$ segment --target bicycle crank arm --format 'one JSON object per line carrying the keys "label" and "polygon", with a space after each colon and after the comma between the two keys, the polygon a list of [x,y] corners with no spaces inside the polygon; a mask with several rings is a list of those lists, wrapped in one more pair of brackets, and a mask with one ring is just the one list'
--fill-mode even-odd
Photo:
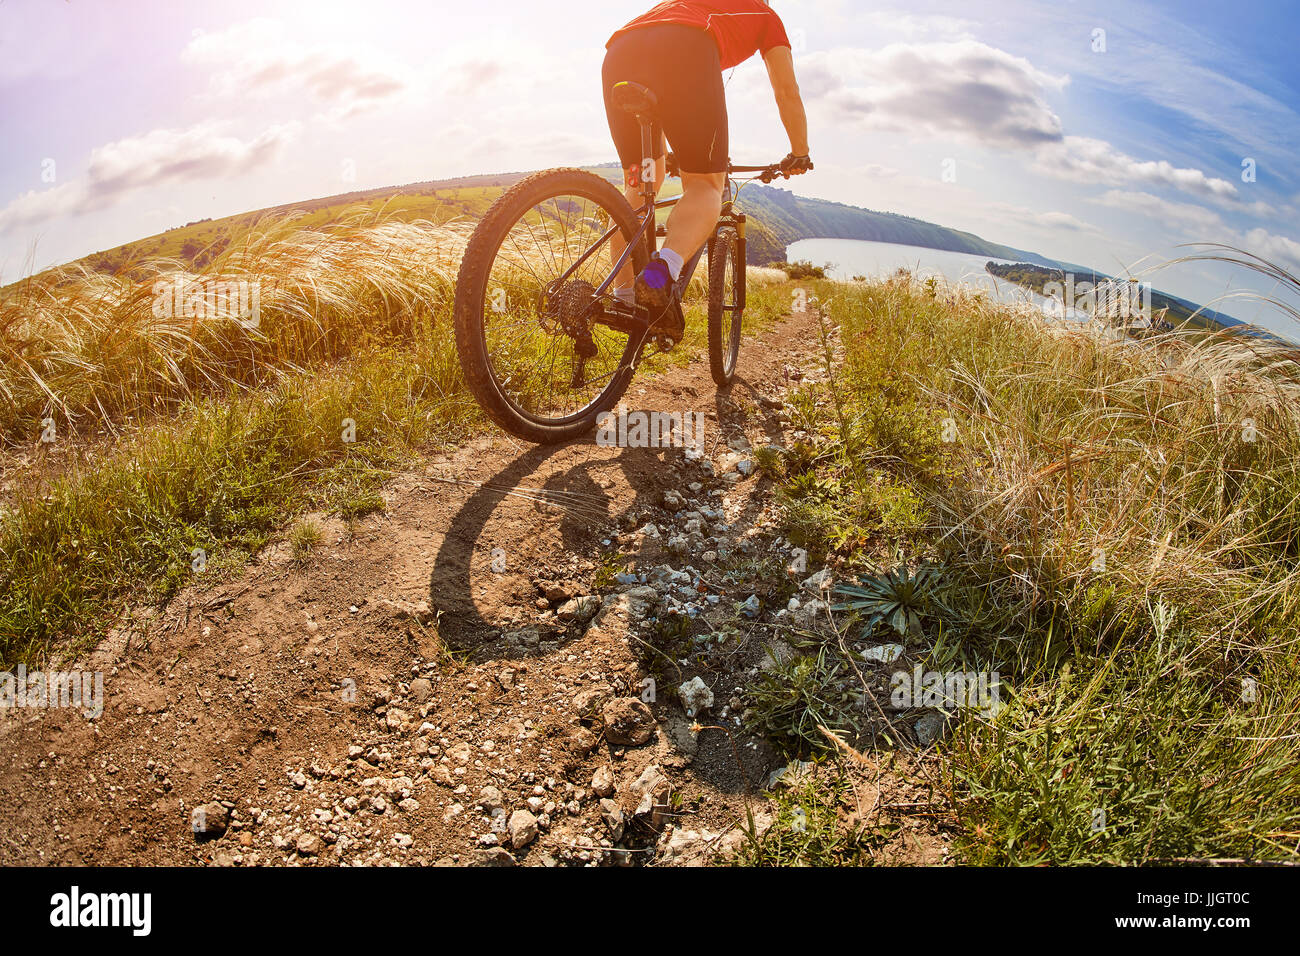
{"label": "bicycle crank arm", "polygon": [[648,323],[634,315],[601,307],[591,314],[591,321],[627,335],[631,338],[644,337],[648,331]]}

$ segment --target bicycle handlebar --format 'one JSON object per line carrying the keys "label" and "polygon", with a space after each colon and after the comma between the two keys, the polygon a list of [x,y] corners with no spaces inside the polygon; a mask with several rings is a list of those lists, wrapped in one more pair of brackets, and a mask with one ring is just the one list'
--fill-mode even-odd
{"label": "bicycle handlebar", "polygon": [[[740,173],[757,173],[756,178],[764,183],[769,183],[778,177],[782,177],[788,180],[793,174],[782,169],[782,164],[777,163],[761,166],[745,166],[728,164],[727,171],[728,175]],[[666,155],[667,173],[670,176],[680,175],[680,170],[674,153],[670,152]],[[806,170],[811,171],[814,167],[810,161]]]}
{"label": "bicycle handlebar", "polygon": [[[779,177],[789,180],[794,173],[784,169],[781,163],[777,163],[764,166],[738,166],[728,164],[728,174],[741,173],[759,173],[755,178],[764,183],[769,183]],[[811,171],[814,167],[810,161],[805,171]]]}

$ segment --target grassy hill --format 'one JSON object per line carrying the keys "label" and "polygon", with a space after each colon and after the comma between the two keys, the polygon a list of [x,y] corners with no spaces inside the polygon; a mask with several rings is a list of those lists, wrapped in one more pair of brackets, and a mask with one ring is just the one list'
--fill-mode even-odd
{"label": "grassy hill", "polygon": [[474,176],[357,191],[309,200],[303,200],[217,219],[200,220],[82,258],[80,263],[97,271],[111,273],[141,258],[173,258],[200,270],[261,219],[297,215],[296,223],[303,228],[313,228],[339,221],[347,214],[384,212],[387,217],[403,223],[423,219],[439,224],[460,216],[478,218],[505,189],[529,174],[525,172]]}
{"label": "grassy hill", "polygon": [[802,197],[782,188],[752,184],[744,187],[739,204],[750,218],[748,237],[749,261],[758,264],[784,260],[787,246],[802,239],[817,238],[852,239],[902,244],[989,257],[1033,262],[1048,266],[1056,263],[1034,253],[987,241],[976,235],[900,214],[876,211],[821,199]]}
{"label": "grassy hill", "polygon": [[[380,209],[399,221],[427,220],[438,223],[460,216],[478,218],[502,191],[531,173],[527,171],[473,176],[357,191],[290,203],[214,220],[201,220],[82,258],[81,263],[100,272],[112,273],[142,258],[170,257],[201,269],[259,220],[267,216],[299,215],[303,227],[321,226],[359,208],[378,213]],[[842,238],[895,243],[1054,266],[1058,264],[1037,254],[984,240],[979,236],[903,215],[871,210],[826,200],[797,196],[787,190],[754,183],[744,187],[739,204],[749,218],[747,261],[756,265],[785,260],[787,245],[806,238]],[[597,166],[589,170],[616,183],[621,180],[617,166]],[[668,193],[680,185],[670,180]]]}
{"label": "grassy hill", "polygon": [[[521,171],[471,176],[368,189],[289,203],[218,219],[201,220],[82,258],[78,263],[103,274],[130,273],[135,263],[154,258],[174,259],[194,269],[204,269],[262,219],[292,216],[301,228],[315,228],[353,216],[382,215],[397,222],[424,220],[439,224],[458,218],[478,219],[503,191],[533,172]],[[748,217],[747,260],[752,266],[785,261],[788,245],[808,238],[835,238],[894,243],[1007,260],[1018,263],[994,274],[1039,291],[1043,283],[1066,272],[1074,273],[1077,281],[1106,282],[1110,277],[1087,267],[1076,266],[984,239],[980,236],[912,217],[796,195],[786,189],[751,182],[743,187],[738,204]],[[1153,308],[1168,310],[1169,322],[1209,331],[1243,324],[1233,317],[1162,292],[1153,293]],[[617,184],[622,178],[617,166],[608,164],[587,169]],[[669,180],[664,196],[680,190],[680,181]]]}
{"label": "grassy hill", "polygon": [[[1051,268],[1024,262],[1005,265],[989,262],[985,269],[993,275],[1040,294],[1047,282],[1065,282],[1067,270],[1073,275],[1075,283],[1089,282],[1096,286],[1117,280],[1111,276],[1081,267],[1067,269]],[[1243,325],[1241,321],[1225,314],[1153,289],[1151,295],[1151,306],[1154,313],[1164,312],[1166,321],[1171,325],[1209,331]]]}

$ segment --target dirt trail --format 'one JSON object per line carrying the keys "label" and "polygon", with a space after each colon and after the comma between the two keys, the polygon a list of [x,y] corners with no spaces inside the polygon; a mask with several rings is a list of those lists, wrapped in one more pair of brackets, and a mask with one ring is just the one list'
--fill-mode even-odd
{"label": "dirt trail", "polygon": [[[759,621],[706,671],[649,646],[644,625],[665,589],[682,591],[681,582],[619,585],[610,580],[608,554],[628,554],[633,571],[690,567],[704,571],[689,585],[708,609],[747,599],[709,571],[709,551],[724,541],[759,550],[770,488],[760,476],[723,473],[730,450],[785,442],[787,425],[778,411],[790,378],[818,368],[816,319],[797,313],[744,344],[738,383],[720,395],[703,360],[634,382],[625,401],[630,409],[706,411],[706,456],[718,475],[674,449],[602,448],[591,442],[539,449],[501,437],[481,438],[388,483],[385,511],[352,525],[325,519],[325,539],[304,563],[292,562],[287,543],[271,547],[235,578],[193,586],[76,666],[104,672],[105,712],[93,721],[68,709],[16,709],[0,715],[0,864],[75,864],[685,863],[735,847],[747,800],[761,812],[759,792],[782,760],[763,742],[739,731],[737,675],[762,665],[771,630]],[[676,687],[701,674],[716,699],[699,723],[729,728],[693,732]],[[911,862],[940,859],[942,840],[904,827],[894,855]],[[681,494],[688,527],[656,536],[640,532],[648,521],[669,527],[664,492]],[[886,774],[871,798],[916,802],[912,786]],[[655,661],[671,679],[646,692]]]}

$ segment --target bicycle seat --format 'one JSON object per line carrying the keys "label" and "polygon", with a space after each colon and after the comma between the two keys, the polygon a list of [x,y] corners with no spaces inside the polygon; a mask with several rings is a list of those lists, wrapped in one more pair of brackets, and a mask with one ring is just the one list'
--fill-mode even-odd
{"label": "bicycle seat", "polygon": [[646,115],[654,111],[658,104],[658,98],[653,91],[644,85],[629,81],[621,81],[614,84],[611,90],[611,99],[615,106],[629,113]]}

